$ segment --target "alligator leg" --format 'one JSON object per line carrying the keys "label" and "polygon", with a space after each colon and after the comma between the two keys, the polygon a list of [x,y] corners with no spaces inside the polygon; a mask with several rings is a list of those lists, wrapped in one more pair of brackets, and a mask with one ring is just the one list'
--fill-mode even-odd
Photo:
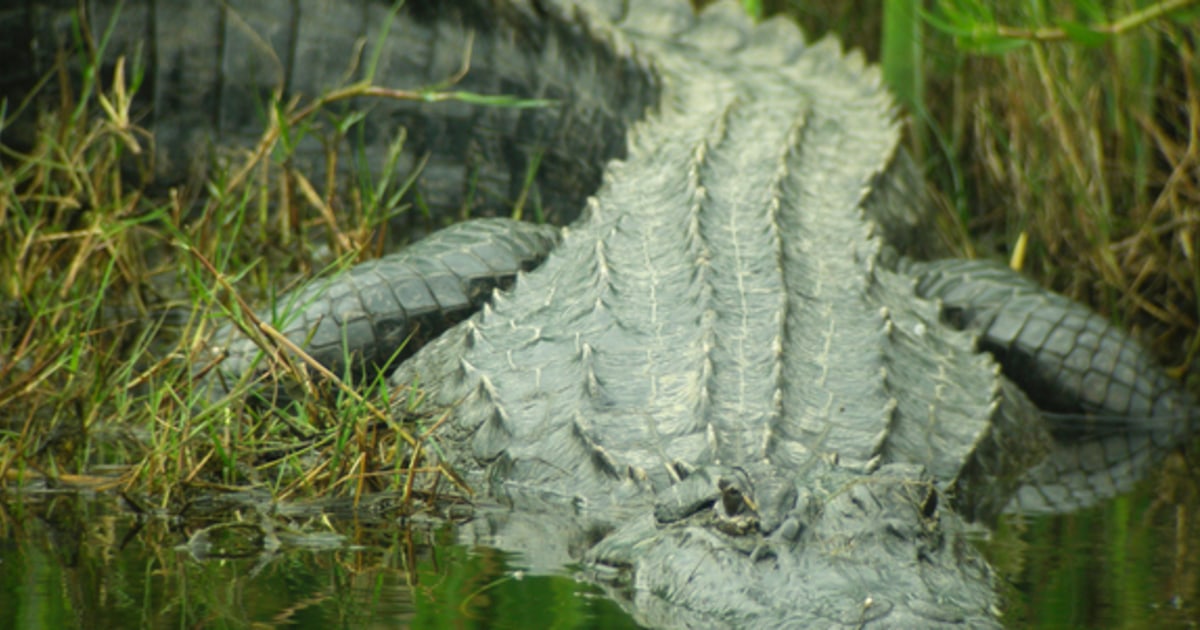
{"label": "alligator leg", "polygon": [[[518,273],[538,265],[558,240],[558,228],[504,219],[477,219],[450,226],[399,252],[354,266],[342,275],[315,280],[279,298],[274,309],[257,314],[262,321],[272,322],[288,339],[334,373],[356,379],[371,378],[393,366],[428,339],[440,334],[449,326],[474,312],[498,288],[509,286]],[[268,368],[259,346],[227,321],[214,336],[211,349],[223,357],[217,371],[218,393],[225,393],[230,381],[259,376]]]}
{"label": "alligator leg", "polygon": [[1009,509],[1024,512],[1058,512],[1077,509],[1131,488],[1162,455],[1190,432],[1197,407],[1182,386],[1166,374],[1135,339],[1087,307],[1039,287],[1036,283],[997,262],[952,260],[912,263],[909,269],[917,279],[917,294],[941,301],[945,319],[956,327],[977,332],[979,346],[996,356],[1008,378],[1016,382],[1043,411],[1050,429],[1059,440],[1047,458],[1027,474]]}
{"label": "alligator leg", "polygon": [[994,261],[948,260],[912,264],[911,271],[918,277],[917,292],[924,297],[941,299],[945,319],[956,327],[978,332],[980,346],[998,358],[1007,376],[1019,384],[1039,407],[1053,414],[1102,416],[1108,418],[1126,418],[1131,423],[1151,420],[1166,423],[1181,422],[1191,405],[1181,386],[1162,371],[1149,354],[1135,339],[1084,305],[1045,290],[1031,280]]}

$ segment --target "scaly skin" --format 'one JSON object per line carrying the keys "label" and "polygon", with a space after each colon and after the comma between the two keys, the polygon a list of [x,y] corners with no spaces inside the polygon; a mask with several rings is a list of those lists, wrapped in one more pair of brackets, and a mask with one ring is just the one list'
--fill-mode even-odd
{"label": "scaly skin", "polygon": [[917,294],[941,301],[946,320],[956,327],[977,333],[979,347],[997,357],[1007,375],[1020,385],[1043,411],[1049,430],[1057,437],[1051,454],[1029,473],[1008,509],[1025,512],[1061,512],[1085,507],[1099,500],[1129,491],[1161,456],[1194,430],[1195,403],[1177,383],[1168,377],[1138,342],[1091,310],[1060,295],[1045,291],[1027,278],[994,261],[946,260],[908,264],[907,271],[918,277]]}
{"label": "scaly skin", "polygon": [[[350,103],[368,109],[361,150],[376,169],[397,124],[411,131],[402,167],[434,153],[418,187],[434,204],[452,209],[472,198],[486,209],[514,196],[537,159],[536,192],[552,216],[567,222],[585,209],[539,268],[517,278],[512,290],[405,361],[391,378],[398,387],[417,380],[429,389],[425,405],[448,414],[436,437],[449,463],[471,479],[487,504],[461,535],[518,552],[533,570],[555,570],[576,561],[646,625],[750,627],[851,624],[885,627],[992,626],[999,622],[992,572],[962,534],[962,518],[988,520],[1010,504],[1071,508],[1106,491],[1098,481],[1125,478],[1166,445],[1156,430],[1130,431],[1129,414],[1156,414],[1143,427],[1167,426],[1171,440],[1191,428],[1178,415],[1156,416],[1187,402],[1173,382],[1150,375],[1143,350],[1081,307],[998,273],[971,281],[971,266],[910,267],[907,258],[928,251],[929,218],[877,71],[830,40],[809,44],[784,20],[752,26],[730,1],[698,15],[674,0],[496,2],[408,2],[383,45],[376,79],[398,88],[437,82],[455,74],[472,51],[462,90],[561,99],[550,110],[500,110],[466,104]],[[160,177],[184,177],[199,138],[231,143],[258,135],[255,101],[275,88],[311,96],[337,83],[349,64],[325,58],[377,33],[388,9],[380,1],[230,4],[234,9],[173,1],[127,2],[107,58],[151,36],[149,102],[162,151]],[[1062,395],[1092,415],[1111,416],[1102,444],[1041,464],[1066,420],[1045,417],[979,346],[1005,350],[1005,363],[1037,366],[1045,375],[1017,381],[1043,401]],[[48,43],[63,33],[61,7],[22,13]],[[308,288],[300,301],[336,314],[336,297]],[[1027,335],[1034,322],[1054,322],[1071,342]],[[295,162],[322,155],[313,143],[300,142]],[[397,319],[397,300],[370,316]],[[947,326],[936,298],[959,315]],[[316,318],[299,327],[329,338]],[[1111,358],[1111,380],[1092,376]],[[4,74],[0,87],[23,84],[18,75]],[[398,284],[423,276],[399,273]]]}
{"label": "scaly skin", "polygon": [[[518,272],[537,266],[558,240],[558,229],[505,219],[480,219],[453,225],[399,252],[352,267],[345,274],[312,282],[280,298],[274,313],[259,313],[259,318],[271,322],[285,337],[335,374],[352,382],[364,381],[398,364],[426,341],[477,310],[495,290],[509,286]],[[261,378],[268,367],[258,346],[227,321],[212,337],[208,348],[221,361],[215,373],[209,377],[215,396],[233,390],[230,384],[245,378]],[[289,399],[288,393],[265,387],[256,389],[257,394],[277,404]]]}

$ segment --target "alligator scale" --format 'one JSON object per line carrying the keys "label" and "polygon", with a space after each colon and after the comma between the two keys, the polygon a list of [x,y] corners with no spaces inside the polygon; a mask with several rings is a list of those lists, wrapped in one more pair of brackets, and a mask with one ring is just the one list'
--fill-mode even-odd
{"label": "alligator scale", "polygon": [[[535,571],[553,571],[575,562],[644,624],[664,627],[993,626],[1001,616],[992,570],[963,535],[963,520],[988,521],[1004,510],[1069,510],[1122,490],[1159,454],[1189,432],[1192,403],[1130,337],[1087,309],[989,262],[920,261],[933,247],[919,176],[899,146],[897,114],[875,68],[829,39],[810,43],[784,19],[752,25],[731,1],[697,14],[682,0],[407,2],[381,39],[392,8],[384,2],[198,2],[126,1],[105,53],[148,55],[147,93],[164,179],[184,177],[202,146],[243,141],[261,133],[255,107],[276,89],[312,97],[343,82],[358,40],[381,52],[373,81],[398,88],[435,84],[469,66],[460,89],[556,100],[555,107],[517,110],[458,103],[364,102],[366,168],[381,168],[384,148],[400,126],[410,135],[401,168],[429,158],[417,187],[432,206],[493,208],[517,196],[537,163],[534,189],[547,211],[570,225],[562,229],[494,219],[457,226],[407,251],[298,293],[299,316],[281,327],[333,365],[349,351],[367,364],[388,360],[415,323],[477,306],[492,286],[505,286],[485,306],[404,360],[390,377],[396,387],[419,381],[429,409],[449,415],[435,436],[444,459],[480,493],[479,517],[461,528],[462,537],[514,551]],[[17,11],[47,45],[69,31],[68,11],[30,5]],[[225,331],[213,342],[230,354],[222,373],[236,379],[253,358],[253,346]],[[323,155],[317,144],[297,147],[297,162]],[[93,24],[106,24],[113,9],[91,5]],[[36,68],[45,51],[18,49]]]}

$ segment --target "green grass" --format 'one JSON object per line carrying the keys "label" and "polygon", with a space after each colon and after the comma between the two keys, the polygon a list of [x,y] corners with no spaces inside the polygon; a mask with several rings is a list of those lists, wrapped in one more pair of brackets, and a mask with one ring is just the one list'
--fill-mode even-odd
{"label": "green grass", "polygon": [[[318,110],[319,102],[279,117],[244,163],[214,178],[198,212],[174,191],[163,199],[151,199],[123,182],[121,165],[144,154],[127,119],[128,100],[119,88],[95,91],[95,102],[44,116],[38,141],[27,155],[16,156],[5,178],[3,208],[9,235],[0,256],[12,318],[0,333],[6,346],[15,349],[0,370],[0,406],[7,409],[0,451],[0,474],[21,484],[36,479],[118,486],[166,496],[185,484],[266,482],[282,493],[304,487],[313,492],[360,490],[411,466],[403,455],[417,442],[400,427],[378,430],[391,417],[352,389],[339,393],[328,387],[321,405],[315,393],[295,418],[276,423],[243,403],[246,382],[225,399],[208,401],[191,367],[206,365],[202,341],[212,329],[214,316],[227,313],[266,348],[276,347],[279,335],[257,320],[234,286],[254,286],[263,295],[279,279],[265,267],[303,273],[324,265],[314,252],[324,244],[312,241],[313,227],[322,227],[339,266],[345,266],[367,251],[396,199],[382,197],[387,181],[351,197],[366,202],[339,216],[329,210],[329,196],[298,173],[275,168],[265,159],[289,132]],[[304,381],[295,364],[285,361],[267,367],[282,378]],[[118,475],[86,479],[100,463],[124,464]],[[304,456],[318,450],[324,462],[315,469],[300,463]],[[118,418],[122,440],[109,440],[112,420]],[[342,94],[369,94],[374,88],[356,85]],[[247,480],[247,470],[256,470],[263,479]],[[282,233],[286,252],[274,246]]]}
{"label": "green grass", "polygon": [[[203,192],[181,187],[158,193],[131,183],[148,179],[154,167],[152,136],[134,124],[131,113],[142,70],[121,62],[108,85],[100,85],[95,65],[85,68],[82,86],[56,73],[60,102],[7,103],[0,126],[36,122],[37,136],[27,150],[5,149],[0,192],[0,220],[6,232],[0,247],[0,277],[4,277],[0,341],[0,486],[35,488],[43,485],[123,490],[165,505],[198,488],[266,487],[275,497],[360,496],[369,491],[397,492],[404,504],[456,481],[450,470],[427,468],[423,454],[432,417],[401,425],[388,410],[390,397],[398,396],[415,406],[419,391],[390,390],[382,380],[352,387],[309,358],[268,323],[257,318],[250,304],[272,303],[284,279],[331,273],[378,253],[391,217],[410,211],[406,197],[418,172],[402,173],[395,168],[405,137],[398,136],[379,175],[359,174],[353,181],[313,180],[288,164],[292,149],[303,135],[325,132],[332,147],[358,131],[361,114],[334,115],[332,105],[351,99],[406,99],[433,103],[454,100],[493,107],[542,107],[548,102],[453,90],[453,83],[413,92],[374,86],[369,79],[335,89],[312,101],[268,104],[269,120],[258,143],[223,168],[209,172]],[[217,397],[210,394],[206,377],[218,358],[206,350],[205,341],[222,319],[228,319],[266,351],[260,369]],[[302,394],[292,409],[265,408],[249,400],[261,373]],[[326,173],[337,173],[338,151],[328,151]]]}

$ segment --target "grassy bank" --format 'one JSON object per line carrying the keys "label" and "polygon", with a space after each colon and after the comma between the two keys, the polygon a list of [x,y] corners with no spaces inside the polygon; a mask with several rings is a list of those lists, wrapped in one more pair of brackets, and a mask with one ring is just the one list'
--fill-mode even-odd
{"label": "grassy bank", "polygon": [[[82,87],[52,75],[58,106],[46,108],[47,100],[8,104],[8,124],[37,124],[30,149],[6,152],[0,215],[6,234],[0,254],[0,273],[5,279],[0,348],[0,481],[13,487],[75,487],[123,490],[170,504],[193,488],[249,486],[268,488],[273,496],[360,496],[369,489],[399,492],[406,503],[447,473],[420,469],[421,439],[386,412],[390,391],[380,383],[352,389],[333,377],[317,384],[305,375],[317,366],[280,358],[281,336],[251,311],[291,285],[288,280],[335,272],[359,260],[377,256],[391,217],[412,210],[404,199],[413,174],[383,168],[381,179],[315,180],[290,165],[290,149],[302,134],[322,133],[334,147],[352,130],[357,117],[328,118],[327,105],[347,98],[471,99],[463,93],[404,93],[359,83],[311,102],[277,104],[257,146],[227,155],[224,164],[193,184],[162,189],[149,185],[155,165],[153,136],[134,121],[133,96],[142,81],[138,69],[119,65],[110,85],[86,80]],[[308,391],[296,407],[282,411],[246,403],[253,382],[241,382],[215,396],[204,379],[219,357],[206,353],[204,339],[227,317],[269,352],[267,373]],[[338,152],[330,150],[325,171],[336,174]]]}

